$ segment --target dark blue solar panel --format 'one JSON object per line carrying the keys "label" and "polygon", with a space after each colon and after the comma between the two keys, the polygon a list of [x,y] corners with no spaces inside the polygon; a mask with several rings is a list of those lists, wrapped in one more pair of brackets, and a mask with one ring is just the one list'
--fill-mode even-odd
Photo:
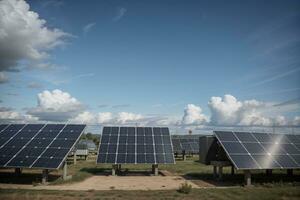
{"label": "dark blue solar panel", "polygon": [[123,163],[153,163],[151,164],[160,163],[174,163],[173,150],[168,128],[150,127],[104,127],[99,149],[97,163],[110,163],[114,164]]}
{"label": "dark blue solar panel", "polygon": [[[64,160],[70,150],[78,139],[85,127],[85,125],[69,124],[71,125],[57,124],[26,124],[28,125],[20,124],[13,124],[8,126],[0,132],[0,166],[5,167],[48,168],[48,169],[57,168]],[[62,134],[60,139],[57,135]],[[0,128],[4,126],[0,126]]]}
{"label": "dark blue solar panel", "polygon": [[[239,169],[274,169],[278,168],[285,169],[300,168],[300,163],[296,161],[296,160],[300,154],[300,149],[297,148],[297,143],[294,142],[297,141],[297,135],[292,135],[278,134],[260,133],[226,132],[222,132],[218,131],[220,132],[215,132],[217,138],[223,147],[229,157],[235,166]],[[235,141],[232,136],[236,136],[239,140]]]}

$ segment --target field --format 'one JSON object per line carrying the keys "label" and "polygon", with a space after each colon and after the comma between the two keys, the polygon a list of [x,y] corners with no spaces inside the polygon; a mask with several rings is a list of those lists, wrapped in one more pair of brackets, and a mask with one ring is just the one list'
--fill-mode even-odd
{"label": "field", "polygon": [[[95,160],[91,159],[87,161],[80,161],[75,165],[69,164],[68,171],[74,177],[68,181],[63,181],[60,176],[62,172],[61,170],[51,172],[49,178],[49,186],[38,186],[41,179],[41,172],[36,170],[23,170],[23,173],[18,177],[13,174],[11,170],[6,170],[2,169],[0,175],[0,199],[82,199],[256,199],[300,199],[300,171],[294,171],[294,177],[288,177],[285,170],[279,170],[273,171],[273,176],[268,176],[262,171],[253,172],[252,181],[254,186],[248,187],[243,187],[243,173],[238,171],[234,176],[230,175],[230,168],[225,168],[223,181],[215,181],[212,175],[212,167],[203,165],[197,161],[197,156],[183,161],[177,160],[176,165],[162,165],[158,168],[168,177],[180,177],[184,180],[187,180],[195,186],[189,194],[183,194],[177,191],[179,185],[169,190],[168,187],[157,190],[126,190],[112,186],[105,190],[85,189],[85,191],[64,191],[63,187],[71,187],[84,182],[96,176],[99,180],[99,185],[101,185],[101,179],[109,179],[111,165],[96,165]],[[122,165],[123,172],[114,178],[127,178],[131,177],[131,180],[143,181],[151,179],[150,173],[151,165]],[[15,187],[4,187],[4,185],[9,186],[19,185],[17,190]],[[59,190],[47,190],[52,187],[61,189]],[[161,175],[162,181],[164,176]]]}

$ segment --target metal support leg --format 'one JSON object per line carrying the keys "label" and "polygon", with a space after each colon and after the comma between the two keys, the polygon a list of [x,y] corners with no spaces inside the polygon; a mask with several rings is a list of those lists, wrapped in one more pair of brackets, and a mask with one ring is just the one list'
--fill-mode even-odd
{"label": "metal support leg", "polygon": [[222,180],[223,176],[223,167],[221,166],[219,166],[218,175],[219,175],[218,178],[220,180]]}
{"label": "metal support leg", "polygon": [[75,166],[77,162],[77,159],[76,150],[74,153],[74,162],[73,160],[74,164]]}
{"label": "metal support leg", "polygon": [[48,169],[44,169],[42,172],[42,184],[47,184],[48,180],[48,176],[49,172]]}
{"label": "metal support leg", "polygon": [[185,161],[186,159],[186,154],[184,149],[182,152],[182,160]]}
{"label": "metal support leg", "polygon": [[272,175],[272,169],[267,169],[266,172],[267,175],[270,176]]}
{"label": "metal support leg", "polygon": [[119,164],[118,167],[118,171],[121,172],[121,164]]}
{"label": "metal support leg", "polygon": [[217,166],[213,166],[213,175],[216,180],[217,177]]}
{"label": "metal support leg", "polygon": [[245,186],[251,186],[251,174],[250,170],[244,170],[245,182]]}
{"label": "metal support leg", "polygon": [[15,173],[18,177],[21,173],[21,168],[15,168]]}
{"label": "metal support leg", "polygon": [[234,166],[231,166],[231,175],[234,175],[235,173],[235,171]]}
{"label": "metal support leg", "polygon": [[293,176],[293,169],[287,169],[287,175],[289,176]]}

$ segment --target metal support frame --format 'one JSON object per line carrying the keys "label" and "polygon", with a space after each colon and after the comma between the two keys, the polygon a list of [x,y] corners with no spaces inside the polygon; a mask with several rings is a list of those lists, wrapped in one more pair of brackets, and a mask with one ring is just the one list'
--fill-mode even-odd
{"label": "metal support frame", "polygon": [[271,176],[272,174],[272,169],[266,169],[266,174],[267,176]]}
{"label": "metal support frame", "polygon": [[18,177],[22,172],[21,168],[15,168],[15,173]]}
{"label": "metal support frame", "polygon": [[235,169],[233,165],[231,167],[231,175],[234,175],[235,173]]}
{"label": "metal support frame", "polygon": [[217,174],[218,174],[217,170],[217,166],[213,166],[213,174],[214,178],[217,178]]}
{"label": "metal support frame", "polygon": [[186,159],[186,153],[184,149],[182,152],[182,160],[185,161]]}
{"label": "metal support frame", "polygon": [[251,186],[251,171],[249,170],[244,170],[245,184],[245,186]]}
{"label": "metal support frame", "polygon": [[234,173],[234,167],[230,162],[226,161],[211,161],[211,163],[209,164],[213,165],[213,174],[214,178],[218,180],[222,180],[223,176],[223,167],[230,166],[232,167],[231,172],[232,173]]}
{"label": "metal support frame", "polygon": [[222,180],[223,176],[223,166],[219,166],[218,169],[219,167],[218,172],[218,179],[221,180]]}
{"label": "metal support frame", "polygon": [[43,169],[42,172],[42,184],[47,184],[48,182],[48,178],[49,170],[47,169]]}
{"label": "metal support frame", "polygon": [[293,169],[287,169],[287,175],[289,176],[293,176]]}

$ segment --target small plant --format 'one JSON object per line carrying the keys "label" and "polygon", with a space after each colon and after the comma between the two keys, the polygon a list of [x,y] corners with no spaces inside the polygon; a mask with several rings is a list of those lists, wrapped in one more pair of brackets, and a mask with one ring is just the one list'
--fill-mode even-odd
{"label": "small plant", "polygon": [[110,189],[113,190],[115,189],[115,186],[110,186]]}
{"label": "small plant", "polygon": [[179,188],[178,191],[178,192],[186,194],[189,194],[190,193],[192,189],[192,185],[187,183],[187,182],[183,183],[182,183]]}

